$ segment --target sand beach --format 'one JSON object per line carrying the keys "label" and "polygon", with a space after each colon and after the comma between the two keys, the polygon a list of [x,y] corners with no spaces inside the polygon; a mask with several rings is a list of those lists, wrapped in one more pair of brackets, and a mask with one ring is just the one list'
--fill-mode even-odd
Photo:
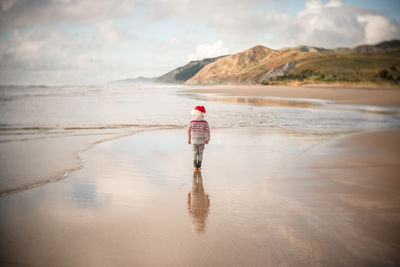
{"label": "sand beach", "polygon": [[[233,102],[229,100],[265,96],[252,87],[247,91],[233,88],[226,102],[214,100],[214,93],[228,93],[228,89],[186,88],[172,98],[187,103],[176,109],[180,112],[196,103],[201,103],[208,107],[212,133],[210,145],[206,146],[201,174],[192,172],[191,149],[187,144],[184,124],[190,116],[165,129],[152,128],[101,142],[81,152],[82,166],[61,180],[3,196],[0,200],[0,261],[3,266],[393,266],[399,265],[400,230],[400,200],[398,192],[400,188],[400,131],[397,125],[398,90],[384,88],[381,95],[370,89],[328,89],[326,98],[318,94],[326,88],[316,88],[315,94],[294,93],[298,88],[283,88],[284,94],[270,93],[266,95],[294,100],[308,98],[330,100],[343,104],[358,104],[345,107],[310,101],[308,106],[277,106],[251,100]],[[368,96],[365,101],[355,101],[352,91]],[[201,90],[193,96],[187,97],[187,89]],[[226,114],[230,114],[231,124],[224,126]],[[285,112],[294,119],[290,125]],[[250,118],[258,123],[244,124]],[[272,93],[280,88],[271,88]]]}

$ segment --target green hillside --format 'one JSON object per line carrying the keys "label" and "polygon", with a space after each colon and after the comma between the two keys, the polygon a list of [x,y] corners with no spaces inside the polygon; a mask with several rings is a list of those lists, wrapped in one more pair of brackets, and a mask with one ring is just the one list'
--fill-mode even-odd
{"label": "green hillside", "polygon": [[298,62],[296,67],[286,74],[274,77],[267,81],[262,84],[288,84],[294,81],[305,83],[328,82],[353,82],[357,83],[362,82],[383,83],[398,83],[400,80],[400,48],[362,54],[325,52],[312,55],[303,59]]}

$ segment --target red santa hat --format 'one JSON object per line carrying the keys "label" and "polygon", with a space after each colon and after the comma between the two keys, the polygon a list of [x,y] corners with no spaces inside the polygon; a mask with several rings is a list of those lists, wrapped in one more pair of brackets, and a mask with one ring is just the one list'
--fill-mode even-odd
{"label": "red santa hat", "polygon": [[197,106],[192,110],[191,114],[196,117],[205,117],[206,115],[207,114],[204,106]]}

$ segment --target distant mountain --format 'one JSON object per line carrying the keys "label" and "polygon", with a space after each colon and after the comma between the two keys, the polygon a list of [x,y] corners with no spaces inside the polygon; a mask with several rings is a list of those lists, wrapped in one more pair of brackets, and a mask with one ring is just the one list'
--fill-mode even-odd
{"label": "distant mountain", "polygon": [[155,81],[158,77],[145,77],[141,76],[133,79],[129,78],[130,79],[125,79],[113,81],[109,82],[111,83],[151,83]]}
{"label": "distant mountain", "polygon": [[300,45],[295,47],[285,48],[284,48],[279,51],[292,50],[299,50],[303,52],[317,52],[330,51],[330,49],[328,49],[320,47],[307,46],[303,45]]}
{"label": "distant mountain", "polygon": [[155,82],[162,83],[171,83],[180,84],[184,83],[193,76],[205,66],[223,57],[224,56],[219,56],[221,57],[210,58],[206,58],[201,60],[191,61],[187,64],[171,71],[159,77]]}
{"label": "distant mountain", "polygon": [[375,45],[362,45],[352,48],[353,52],[358,53],[368,53],[380,51],[387,50],[387,49],[400,48],[400,40],[393,40],[389,41],[386,41],[379,43]]}
{"label": "distant mountain", "polygon": [[270,49],[264,46],[256,46],[242,52],[221,58],[205,66],[185,83],[190,85],[199,84],[293,84],[335,82],[371,82],[376,83],[385,82],[400,83],[400,40],[392,40],[373,45],[365,45],[352,48],[339,48],[329,49],[306,46],[300,46],[278,50]]}

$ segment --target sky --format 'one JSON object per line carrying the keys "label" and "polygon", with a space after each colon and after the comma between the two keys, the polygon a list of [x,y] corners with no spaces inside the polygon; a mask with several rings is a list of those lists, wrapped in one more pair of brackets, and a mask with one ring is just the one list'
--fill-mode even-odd
{"label": "sky", "polygon": [[237,53],[257,45],[263,45],[273,49],[301,45],[309,45],[329,48],[338,47],[352,47],[362,44],[375,44],[385,40],[400,39],[400,0],[268,0],[118,0],[0,0],[0,85],[27,85],[32,84],[55,85],[101,84],[110,81],[141,76],[154,77],[161,75],[192,60]]}

